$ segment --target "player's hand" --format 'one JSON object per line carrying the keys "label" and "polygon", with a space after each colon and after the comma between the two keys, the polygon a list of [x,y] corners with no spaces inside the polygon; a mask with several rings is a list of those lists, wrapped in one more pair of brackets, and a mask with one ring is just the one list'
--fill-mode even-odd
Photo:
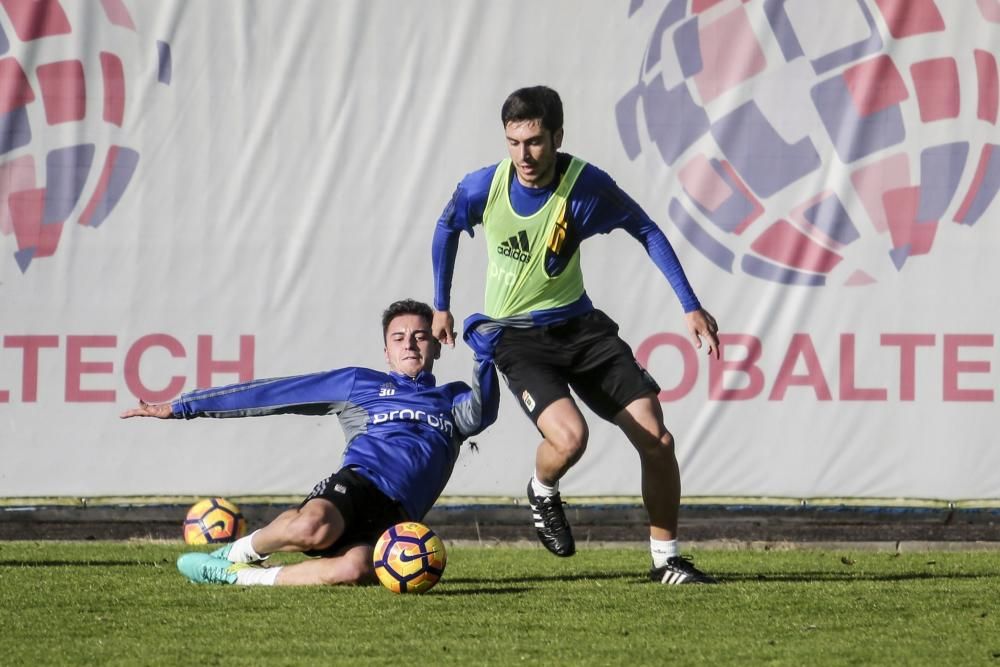
{"label": "player's hand", "polygon": [[432,329],[432,334],[438,341],[451,347],[454,347],[456,334],[454,327],[454,319],[449,310],[441,311],[435,310],[433,314]]}
{"label": "player's hand", "polygon": [[703,308],[686,314],[685,318],[691,339],[697,349],[701,349],[703,337],[707,345],[707,354],[719,360],[720,354],[717,323],[714,317]]}
{"label": "player's hand", "polygon": [[133,417],[153,417],[163,419],[170,419],[174,417],[170,403],[158,404],[150,404],[140,399],[139,406],[128,410],[124,412],[119,417],[123,419]]}

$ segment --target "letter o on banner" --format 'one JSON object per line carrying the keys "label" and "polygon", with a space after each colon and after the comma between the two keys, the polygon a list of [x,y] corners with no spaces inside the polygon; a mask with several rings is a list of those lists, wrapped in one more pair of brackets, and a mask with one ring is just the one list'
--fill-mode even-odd
{"label": "letter o on banner", "polygon": [[682,361],[682,371],[681,378],[675,387],[667,389],[662,388],[657,398],[661,402],[668,402],[682,399],[692,390],[697,380],[698,362],[695,350],[689,341],[681,335],[672,333],[659,333],[646,338],[639,346],[636,353],[636,359],[643,368],[648,368],[649,359],[653,351],[660,347],[669,346],[674,348],[680,353]]}

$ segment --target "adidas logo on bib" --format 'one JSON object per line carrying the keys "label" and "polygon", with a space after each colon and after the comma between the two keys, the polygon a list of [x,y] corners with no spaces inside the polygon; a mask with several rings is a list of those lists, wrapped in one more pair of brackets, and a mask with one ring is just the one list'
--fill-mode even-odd
{"label": "adidas logo on bib", "polygon": [[530,246],[528,237],[525,231],[521,230],[517,235],[513,235],[498,245],[497,252],[502,255],[509,257],[523,263],[527,263],[530,258]]}

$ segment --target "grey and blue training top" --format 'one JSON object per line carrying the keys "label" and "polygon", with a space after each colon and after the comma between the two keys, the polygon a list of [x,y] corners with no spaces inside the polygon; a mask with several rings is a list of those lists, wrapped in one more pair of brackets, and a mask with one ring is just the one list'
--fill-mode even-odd
{"label": "grey and blue training top", "polygon": [[279,414],[338,415],[347,443],[342,462],[370,480],[384,493],[401,504],[411,520],[421,520],[448,483],[463,440],[482,431],[495,421],[499,405],[498,381],[491,361],[477,361],[472,386],[460,381],[437,386],[433,374],[423,372],[415,378],[394,372],[387,373],[359,367],[353,367],[297,376],[267,379],[189,392],[172,402],[173,416],[186,419],[201,417],[228,418]]}

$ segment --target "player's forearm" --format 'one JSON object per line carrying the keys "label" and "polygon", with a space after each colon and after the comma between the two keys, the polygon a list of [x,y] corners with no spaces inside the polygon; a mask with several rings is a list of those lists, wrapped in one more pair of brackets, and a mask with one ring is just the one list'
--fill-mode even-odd
{"label": "player's forearm", "polygon": [[499,410],[500,392],[495,368],[492,361],[486,361],[476,358],[474,368],[471,391],[460,396],[453,406],[453,417],[460,432],[466,437],[474,435],[484,430],[495,422]]}
{"label": "player's forearm", "polygon": [[453,277],[455,260],[458,248],[460,231],[452,229],[439,221],[434,234],[432,246],[432,259],[434,279],[434,309],[442,311],[450,310],[450,295]]}
{"label": "player's forearm", "polygon": [[496,369],[492,361],[485,361],[477,359],[476,364],[473,391],[478,393],[480,397],[481,410],[479,426],[477,432],[485,429],[496,421],[499,412],[500,396],[500,391]]}
{"label": "player's forearm", "polygon": [[669,241],[660,229],[655,227],[655,232],[648,233],[640,239],[650,257],[667,280],[680,301],[685,313],[700,309],[701,305],[690,284],[676,254]]}

